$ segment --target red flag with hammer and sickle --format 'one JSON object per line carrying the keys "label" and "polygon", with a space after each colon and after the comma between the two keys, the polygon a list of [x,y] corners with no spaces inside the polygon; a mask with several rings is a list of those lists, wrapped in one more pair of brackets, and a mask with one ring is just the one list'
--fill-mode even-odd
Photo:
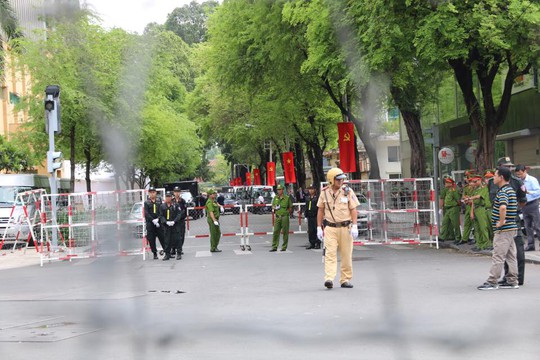
{"label": "red flag with hammer and sickle", "polygon": [[267,162],[267,184],[265,185],[274,186],[275,186],[275,162]]}
{"label": "red flag with hammer and sickle", "polygon": [[352,173],[356,172],[355,144],[354,131],[354,124],[351,122],[342,122],[337,124],[338,126],[338,139],[340,155],[340,168],[343,172],[348,173]]}

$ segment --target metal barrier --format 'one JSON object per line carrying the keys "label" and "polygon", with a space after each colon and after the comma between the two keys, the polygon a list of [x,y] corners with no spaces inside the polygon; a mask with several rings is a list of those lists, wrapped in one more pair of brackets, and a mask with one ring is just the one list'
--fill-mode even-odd
{"label": "metal barrier", "polygon": [[[225,205],[219,219],[221,234],[222,237],[238,236],[243,237],[243,221],[242,217],[243,213],[243,209],[241,205]],[[207,217],[204,211],[205,207],[190,207],[188,210],[188,216],[186,222],[186,238],[209,238],[210,236],[209,227],[207,221]]]}
{"label": "metal barrier", "polygon": [[[81,258],[109,255],[142,255],[144,260],[146,253],[146,224],[144,218],[144,208],[143,204],[146,199],[146,190],[128,190],[122,191],[95,192],[67,194],[41,195],[41,247],[42,261],[63,260],[69,260],[74,257]],[[56,231],[60,246],[54,249],[51,246],[52,233]],[[56,214],[52,209],[56,203]]]}
{"label": "metal barrier", "polygon": [[433,183],[432,178],[422,178],[416,179],[352,180],[348,181],[348,185],[356,194],[360,202],[357,212],[359,233],[359,238],[353,243],[357,245],[400,244],[419,244],[423,243],[434,244],[438,247],[438,232]]}
{"label": "metal barrier", "polygon": [[25,241],[27,249],[32,241],[37,251],[39,251],[38,246],[38,240],[37,231],[40,221],[40,206],[41,196],[47,192],[43,189],[38,189],[19,193],[16,196],[12,206],[8,217],[4,218],[0,218],[0,230],[2,233],[2,238],[0,242],[0,250],[5,245],[9,244],[12,245],[12,251],[15,250],[19,242]]}

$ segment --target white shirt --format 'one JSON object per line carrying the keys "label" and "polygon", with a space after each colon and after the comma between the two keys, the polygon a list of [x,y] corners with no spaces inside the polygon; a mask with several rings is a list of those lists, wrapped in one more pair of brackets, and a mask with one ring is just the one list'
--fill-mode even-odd
{"label": "white shirt", "polygon": [[534,177],[528,174],[527,174],[523,182],[527,191],[526,197],[528,202],[535,200],[540,198],[540,186],[538,180]]}

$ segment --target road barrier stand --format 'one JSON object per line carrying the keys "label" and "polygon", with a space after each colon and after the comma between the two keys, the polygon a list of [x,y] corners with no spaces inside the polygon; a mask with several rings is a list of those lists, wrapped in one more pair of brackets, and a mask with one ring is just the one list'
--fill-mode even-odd
{"label": "road barrier stand", "polygon": [[2,234],[2,238],[0,242],[0,250],[6,245],[12,245],[12,252],[16,250],[19,243],[25,243],[25,252],[28,247],[33,246],[39,252],[39,234],[38,234],[41,215],[40,210],[40,206],[41,196],[47,192],[43,189],[38,189],[17,193],[15,200],[11,208],[9,216],[5,218],[0,218],[0,230]]}
{"label": "road barrier stand", "polygon": [[[125,190],[121,191],[91,192],[68,194],[41,195],[42,218],[41,225],[42,232],[41,243],[46,245],[41,252],[43,261],[68,260],[74,258],[83,258],[112,255],[142,255],[145,259],[147,246],[145,236],[146,232],[143,203],[147,196],[146,190]],[[57,233],[60,245],[55,249],[51,249],[51,240],[53,232]],[[56,214],[53,213],[53,204],[56,204]]]}
{"label": "road barrier stand", "polygon": [[[243,212],[242,206],[238,205],[224,205],[222,208],[223,212],[220,214],[219,221],[221,233],[221,237],[232,237],[237,236],[241,238],[243,237],[243,224],[242,220]],[[209,230],[208,219],[204,211],[205,207],[190,207],[188,210],[188,216],[186,222],[186,238],[209,238],[210,234]]]}
{"label": "road barrier stand", "polygon": [[404,179],[356,180],[350,180],[346,183],[356,194],[360,204],[357,210],[359,236],[354,245],[383,245],[406,244],[434,244],[438,249],[438,232],[433,183],[432,178]]}

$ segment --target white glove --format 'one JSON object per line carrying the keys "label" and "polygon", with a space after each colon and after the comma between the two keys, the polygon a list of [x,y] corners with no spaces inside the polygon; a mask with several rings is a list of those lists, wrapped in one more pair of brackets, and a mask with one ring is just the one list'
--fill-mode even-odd
{"label": "white glove", "polygon": [[357,239],[358,235],[358,229],[356,224],[353,224],[351,228],[350,232],[353,238],[353,239]]}
{"label": "white glove", "polygon": [[154,225],[159,226],[159,218],[155,218],[157,219],[153,219],[152,221]]}
{"label": "white glove", "polygon": [[213,222],[215,224],[213,225],[219,226],[219,224],[217,220]]}
{"label": "white glove", "polygon": [[317,227],[317,238],[321,241],[322,241],[324,236],[323,233],[322,227],[318,226],[320,227]]}
{"label": "white glove", "polygon": [[223,215],[224,211],[224,207],[222,206],[220,206],[220,211]]}
{"label": "white glove", "polygon": [[165,223],[169,226],[174,226],[174,221],[168,221]]}
{"label": "white glove", "polygon": [[159,225],[161,224],[157,223],[155,224],[156,228],[159,228],[161,226]]}

